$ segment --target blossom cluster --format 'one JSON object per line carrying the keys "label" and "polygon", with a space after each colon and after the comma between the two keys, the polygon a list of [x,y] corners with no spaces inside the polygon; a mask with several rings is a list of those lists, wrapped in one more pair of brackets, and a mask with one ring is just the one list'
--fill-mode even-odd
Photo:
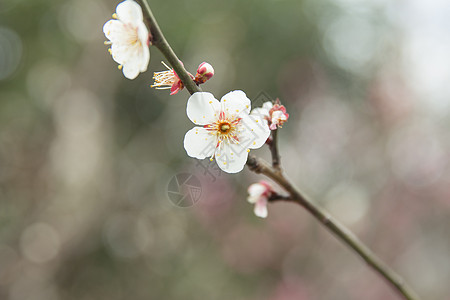
{"label": "blossom cluster", "polygon": [[[184,147],[188,155],[194,158],[216,160],[220,169],[228,173],[236,173],[242,171],[247,161],[248,155],[251,149],[257,149],[263,146],[271,135],[271,131],[281,127],[289,118],[285,108],[278,99],[275,103],[267,102],[261,107],[251,110],[251,101],[243,91],[237,90],[228,93],[218,100],[210,92],[198,92],[191,95],[187,102],[186,112],[188,117],[196,126],[186,133],[184,139]],[[129,79],[134,79],[141,73],[146,71],[150,60],[150,47],[152,40],[152,36],[145,24],[141,7],[134,0],[126,0],[118,5],[112,19],[104,24],[103,31],[108,41],[104,43],[110,45],[109,51],[114,61],[118,63],[125,77]],[[167,70],[153,73],[154,83],[150,86],[158,89],[170,89],[170,95],[174,95],[184,88],[184,84],[174,69],[163,63]],[[266,205],[272,192],[271,186],[264,181],[250,186],[248,190],[249,194],[248,201],[255,204],[255,214],[260,217],[267,217]],[[208,62],[202,62],[198,67],[195,76],[188,72],[193,82],[198,85],[203,84],[214,76],[214,68]]]}

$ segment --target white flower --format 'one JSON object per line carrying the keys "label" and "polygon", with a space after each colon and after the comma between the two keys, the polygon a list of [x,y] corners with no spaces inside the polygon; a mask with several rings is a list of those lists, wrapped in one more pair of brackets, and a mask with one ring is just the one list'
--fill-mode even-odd
{"label": "white flower", "polygon": [[258,182],[260,183],[255,183],[249,186],[248,191],[249,195],[247,199],[249,203],[255,204],[254,211],[255,215],[262,218],[266,218],[268,214],[267,205],[269,196],[272,192],[272,188],[268,182],[262,181]]}
{"label": "white flower", "polygon": [[236,173],[241,171],[245,166],[250,149],[256,149],[262,147],[271,133],[266,123],[258,116],[250,116],[250,101],[243,91],[238,90],[230,92],[222,97],[221,101],[216,100],[211,93],[203,92],[199,92],[192,95],[189,99],[187,105],[187,114],[190,120],[197,125],[201,125],[203,127],[195,127],[186,133],[184,140],[184,146],[189,156],[199,159],[203,159],[209,156],[212,161],[215,158],[220,168],[224,171],[230,173]]}
{"label": "white flower", "polygon": [[120,3],[116,8],[116,13],[112,15],[114,19],[110,20],[103,25],[103,32],[109,41],[104,44],[111,44],[109,51],[113,58],[119,65],[119,69],[123,69],[124,76],[129,79],[135,79],[140,72],[145,72],[149,63],[150,58],[150,54],[148,45],[149,41],[149,33],[143,21],[143,14],[140,6],[135,2],[131,0],[127,0]]}
{"label": "white flower", "polygon": [[261,108],[255,108],[250,114],[255,115],[262,117],[268,124],[270,129],[273,130],[277,129],[278,127],[281,128],[284,122],[288,120],[289,116],[283,104],[282,106],[277,98],[275,105],[270,101],[265,102]]}

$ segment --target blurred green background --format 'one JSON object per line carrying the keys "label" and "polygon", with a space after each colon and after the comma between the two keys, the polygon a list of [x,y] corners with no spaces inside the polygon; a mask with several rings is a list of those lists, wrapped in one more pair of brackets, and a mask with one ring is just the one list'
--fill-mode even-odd
{"label": "blurred green background", "polygon": [[[256,218],[246,200],[248,185],[262,179],[247,170],[235,175],[216,172],[208,162],[200,162],[187,156],[183,147],[183,136],[193,125],[185,115],[186,90],[174,96],[150,88],[152,72],[163,70],[161,53],[152,47],[150,69],[133,81],[125,79],[107,52],[101,27],[109,19],[119,1],[101,0],[0,0],[0,299],[23,300],[159,299],[320,300],[401,299],[359,259],[299,207],[281,202],[270,206],[267,220]],[[426,300],[450,299],[450,239],[450,138],[449,129],[450,115],[450,6],[446,0],[423,1],[351,0],[174,0],[150,0],[150,4],[169,42],[192,74],[203,60],[213,64],[216,74],[203,88],[219,98],[230,90],[243,89],[256,105],[266,98],[281,98],[291,116],[279,134],[282,159],[287,174],[296,184],[345,224],[408,281]],[[179,173],[194,174],[201,182],[202,193],[197,204],[181,208],[170,201],[167,191],[170,180]],[[268,158],[267,148],[252,152]]]}

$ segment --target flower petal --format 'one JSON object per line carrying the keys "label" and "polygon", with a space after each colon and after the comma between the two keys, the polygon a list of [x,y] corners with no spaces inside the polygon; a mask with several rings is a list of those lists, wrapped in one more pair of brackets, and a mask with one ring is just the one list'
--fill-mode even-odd
{"label": "flower petal", "polygon": [[270,130],[266,122],[260,117],[256,115],[250,115],[242,114],[240,117],[242,118],[240,122],[240,128],[238,137],[240,142],[242,146],[251,149],[255,149],[259,148],[264,145],[266,141],[270,134]]}
{"label": "flower petal", "polygon": [[266,101],[268,102],[263,103],[263,106],[262,107],[268,110],[269,112],[272,107],[273,109],[273,103],[270,101]]}
{"label": "flower petal", "polygon": [[147,45],[143,45],[140,52],[141,52],[141,56],[140,60],[141,60],[140,72],[145,72],[147,69],[150,59],[150,53],[149,49]]}
{"label": "flower petal", "polygon": [[132,59],[131,60],[135,59],[133,49],[124,44],[117,43],[113,43],[111,46],[111,53],[112,57],[116,62],[120,64],[125,64],[128,60]]}
{"label": "flower petal", "polygon": [[250,115],[258,117],[262,119],[266,122],[268,122],[269,121],[265,118],[269,118],[269,110],[268,110],[265,108],[255,108],[251,111]]}
{"label": "flower petal", "polygon": [[224,108],[225,112],[229,113],[230,114],[238,115],[244,112],[244,113],[249,114],[250,112],[251,102],[243,91],[239,90],[237,90],[228,93],[221,98],[221,103]]}
{"label": "flower petal", "polygon": [[122,2],[116,7],[116,11],[118,19],[123,22],[137,26],[141,23],[143,22],[143,15],[141,7],[135,1],[129,0],[127,0]]}
{"label": "flower petal", "polygon": [[216,137],[208,132],[205,128],[201,127],[194,127],[185,134],[184,143],[184,147],[188,155],[195,158],[199,159],[203,159],[207,157],[211,157],[214,153],[216,144]]}
{"label": "flower petal", "polygon": [[218,165],[224,172],[231,173],[237,173],[243,170],[246,163],[248,156],[248,151],[239,144],[231,144],[227,142],[222,142],[216,150],[215,155],[216,161]]}
{"label": "flower petal", "polygon": [[183,85],[181,80],[177,78],[173,84],[172,85],[170,91],[170,95],[173,95],[177,93],[181,90],[183,89]]}
{"label": "flower petal", "polygon": [[255,215],[262,218],[266,218],[268,215],[267,204],[267,200],[266,198],[262,198],[256,203],[254,207],[254,211]]}
{"label": "flower petal", "polygon": [[187,105],[187,115],[190,120],[194,123],[198,125],[204,125],[212,123],[212,121],[216,119],[216,115],[220,109],[220,103],[214,97],[211,93],[205,92],[197,92],[192,95],[188,100]]}
{"label": "flower petal", "polygon": [[103,31],[106,37],[112,42],[119,42],[124,40],[124,36],[128,36],[127,30],[122,22],[121,22],[117,20],[109,20],[109,21],[105,23],[103,27]]}
{"label": "flower petal", "polygon": [[249,195],[252,196],[259,198],[259,196],[263,195],[266,192],[267,188],[267,187],[259,183],[254,183],[249,186],[248,191]]}
{"label": "flower petal", "polygon": [[258,203],[256,202],[258,201],[260,197],[258,196],[254,196],[250,195],[247,197],[247,201],[252,204]]}
{"label": "flower petal", "polygon": [[136,78],[139,75],[140,71],[139,61],[137,60],[127,61],[123,66],[123,73],[125,77],[132,80]]}
{"label": "flower petal", "polygon": [[138,38],[142,45],[148,47],[149,45],[149,33],[147,28],[143,22],[138,25],[137,30]]}

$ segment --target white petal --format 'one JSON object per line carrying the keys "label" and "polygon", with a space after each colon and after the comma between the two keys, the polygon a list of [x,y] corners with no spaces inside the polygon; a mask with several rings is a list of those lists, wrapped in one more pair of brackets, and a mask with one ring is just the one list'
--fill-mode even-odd
{"label": "white petal", "polygon": [[131,60],[133,61],[129,61],[124,64],[123,65],[123,73],[125,77],[132,80],[136,78],[139,75],[140,71],[140,61],[138,60]]}
{"label": "white petal", "polygon": [[270,130],[266,122],[262,118],[255,115],[247,115],[243,114],[241,117],[240,127],[238,137],[240,142],[243,147],[251,149],[255,149],[259,148],[264,145],[266,141],[270,134]]}
{"label": "white petal", "polygon": [[109,21],[105,23],[103,27],[103,31],[105,35],[110,41],[114,43],[117,42],[125,41],[127,36],[128,36],[128,31],[125,27],[123,23],[117,20],[109,20]]}
{"label": "white petal", "polygon": [[247,197],[247,201],[252,204],[258,203],[256,202],[258,201],[260,197],[258,196],[251,196],[251,195]]}
{"label": "white petal", "polygon": [[248,155],[247,150],[243,148],[238,144],[230,144],[226,142],[222,142],[216,150],[215,155],[216,161],[218,165],[224,172],[231,173],[236,173],[242,171],[247,161]]}
{"label": "white petal", "polygon": [[220,109],[220,103],[214,97],[211,93],[205,92],[197,92],[192,95],[188,100],[187,105],[187,115],[190,120],[194,123],[198,125],[203,125],[210,124],[218,118],[218,114]]}
{"label": "white petal", "polygon": [[244,112],[244,113],[249,114],[250,112],[251,102],[243,91],[237,90],[228,93],[221,98],[221,103],[224,108],[226,113],[238,115]]}
{"label": "white petal", "polygon": [[267,122],[266,117],[268,118],[269,116],[269,110],[268,110],[265,108],[254,108],[251,112],[251,114],[250,115],[259,117]]}
{"label": "white petal", "polygon": [[283,112],[276,110],[278,111],[274,111],[272,114],[272,119],[280,119],[282,116],[283,114],[284,116]]}
{"label": "white petal", "polygon": [[266,186],[263,185],[259,183],[253,183],[255,184],[251,184],[248,189],[248,192],[250,196],[258,197],[265,193],[267,189]]}
{"label": "white petal", "polygon": [[263,103],[263,106],[262,107],[268,110],[266,111],[269,111],[272,107],[273,109],[273,103],[270,101],[266,101],[268,102]]}
{"label": "white petal", "polygon": [[141,23],[137,28],[137,32],[139,40],[143,46],[149,47],[148,46],[149,35],[148,30],[144,23]]}
{"label": "white petal", "polygon": [[201,127],[194,127],[185,134],[184,143],[184,147],[188,155],[195,158],[199,159],[203,159],[207,157],[211,157],[214,153],[216,144],[216,136],[212,135],[205,129]]}
{"label": "white petal", "polygon": [[141,63],[140,72],[145,72],[147,69],[150,59],[150,53],[149,49],[147,45],[146,45],[142,47],[141,52],[142,52],[141,57]]}
{"label": "white petal", "polygon": [[137,77],[139,73],[147,70],[148,62],[149,64],[150,55],[148,47],[140,47],[136,44],[133,48],[126,45],[120,44],[113,44],[111,48],[111,54],[114,60],[119,64],[123,65],[123,72],[125,77],[129,79],[133,79]]}
{"label": "white petal", "polygon": [[254,207],[254,211],[255,215],[262,218],[266,218],[268,215],[267,205],[267,201],[264,197],[264,199],[262,199],[257,202]]}
{"label": "white petal", "polygon": [[141,23],[143,22],[143,15],[141,7],[135,1],[129,0],[127,0],[122,2],[116,7],[116,11],[118,19],[123,22],[126,23],[133,24],[131,25],[137,26]]}
{"label": "white petal", "polygon": [[131,60],[135,59],[135,54],[133,50],[133,48],[131,48],[127,45],[118,43],[113,43],[111,46],[111,53],[112,57],[116,62],[120,64],[124,64],[131,59]]}

